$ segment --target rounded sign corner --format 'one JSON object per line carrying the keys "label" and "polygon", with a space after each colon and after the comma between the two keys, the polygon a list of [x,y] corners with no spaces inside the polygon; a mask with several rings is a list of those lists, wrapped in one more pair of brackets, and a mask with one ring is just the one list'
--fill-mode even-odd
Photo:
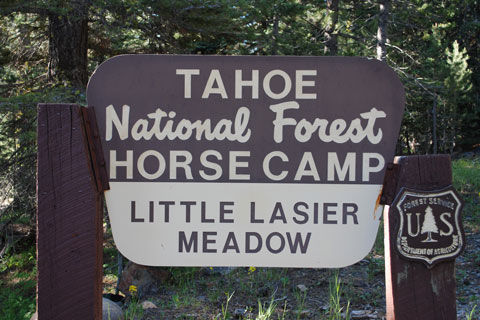
{"label": "rounded sign corner", "polygon": [[99,64],[92,73],[87,84],[86,90],[87,96],[87,103],[88,101],[88,97],[94,95],[98,94],[96,93],[91,93],[91,89],[96,85],[96,79],[100,73],[103,73],[103,69],[104,69],[113,63],[114,64],[119,63],[119,60],[122,60],[130,56],[137,56],[134,54],[120,54],[122,55],[117,55],[109,58]]}

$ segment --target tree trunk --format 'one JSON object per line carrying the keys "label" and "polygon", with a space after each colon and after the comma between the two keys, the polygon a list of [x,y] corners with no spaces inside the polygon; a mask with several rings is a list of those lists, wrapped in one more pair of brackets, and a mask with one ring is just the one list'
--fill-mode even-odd
{"label": "tree trunk", "polygon": [[325,35],[326,41],[325,53],[334,56],[338,54],[338,45],[337,34],[335,33],[335,29],[338,22],[338,18],[339,2],[341,0],[327,0],[327,7],[328,21],[325,28]]}
{"label": "tree trunk", "polygon": [[272,55],[277,55],[277,51],[278,45],[277,45],[279,30],[278,31],[279,24],[279,20],[277,15],[275,14],[273,21],[273,27],[272,46]]}
{"label": "tree trunk", "polygon": [[[49,77],[52,79],[65,80],[70,82],[74,85],[85,86],[88,80],[87,65],[87,50],[88,28],[87,24],[88,12],[88,1],[76,0],[71,0],[62,8],[58,8],[49,12]],[[66,10],[67,12],[59,11]]]}
{"label": "tree trunk", "polygon": [[377,33],[377,56],[376,54],[377,59],[381,61],[386,62],[386,57],[387,53],[386,50],[387,32],[388,16],[390,4],[390,0],[380,0],[379,2],[380,10],[379,15],[379,19]]}
{"label": "tree trunk", "polygon": [[432,112],[433,122],[433,126],[432,130],[433,138],[432,136],[433,142],[433,154],[437,154],[438,149],[437,144],[437,95],[435,95],[434,98],[433,108]]}

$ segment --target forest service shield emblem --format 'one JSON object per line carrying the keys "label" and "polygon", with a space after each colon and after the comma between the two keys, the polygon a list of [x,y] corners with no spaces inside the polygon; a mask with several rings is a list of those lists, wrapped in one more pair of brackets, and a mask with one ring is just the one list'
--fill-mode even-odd
{"label": "forest service shield emblem", "polygon": [[438,191],[417,191],[403,188],[392,205],[398,212],[395,247],[401,257],[409,260],[420,261],[426,264],[427,268],[431,268],[437,263],[446,260],[451,260],[461,254],[465,246],[465,238],[461,218],[462,201],[452,186]]}

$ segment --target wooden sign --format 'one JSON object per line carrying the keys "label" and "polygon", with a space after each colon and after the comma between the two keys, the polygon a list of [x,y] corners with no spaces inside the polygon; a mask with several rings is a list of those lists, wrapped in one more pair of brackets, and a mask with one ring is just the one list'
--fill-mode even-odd
{"label": "wooden sign", "polygon": [[462,201],[452,186],[445,189],[437,191],[418,191],[407,189],[403,189],[393,204],[397,208],[399,216],[399,221],[396,232],[397,236],[395,246],[400,256],[406,259],[423,262],[426,266],[430,268],[440,261],[453,260],[462,253],[465,246],[465,238],[462,225],[461,217]]}
{"label": "wooden sign", "polygon": [[341,267],[358,262],[369,252],[375,240],[381,211],[379,203],[386,163],[392,161],[404,107],[404,91],[397,75],[383,63],[362,58],[324,57],[251,57],[128,55],[113,58],[102,64],[92,76],[87,91],[88,105],[95,107],[111,188],[105,193],[114,237],[119,250],[130,260],[143,265],[216,266]]}

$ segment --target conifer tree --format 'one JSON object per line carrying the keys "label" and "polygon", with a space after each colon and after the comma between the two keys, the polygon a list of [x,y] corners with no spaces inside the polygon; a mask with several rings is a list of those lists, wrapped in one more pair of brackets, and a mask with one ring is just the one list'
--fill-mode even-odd
{"label": "conifer tree", "polygon": [[426,239],[421,242],[437,242],[437,240],[433,239],[431,235],[432,231],[434,233],[438,233],[438,228],[436,224],[435,219],[433,215],[432,208],[428,206],[425,211],[425,215],[424,220],[421,231],[422,234],[427,233],[428,233],[427,239]]}

